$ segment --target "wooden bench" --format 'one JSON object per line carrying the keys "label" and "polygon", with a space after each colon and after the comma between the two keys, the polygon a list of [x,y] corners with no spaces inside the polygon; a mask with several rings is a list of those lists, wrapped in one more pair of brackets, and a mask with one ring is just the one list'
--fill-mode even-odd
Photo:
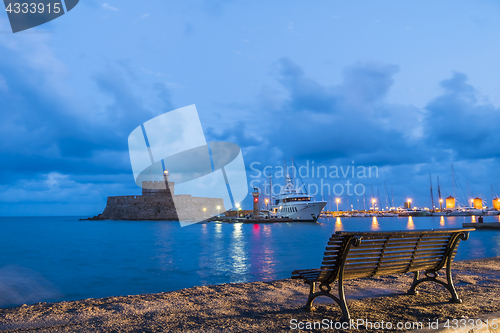
{"label": "wooden bench", "polygon": [[[411,272],[414,273],[414,279],[408,293],[413,295],[417,293],[416,288],[420,283],[428,281],[439,283],[448,289],[452,296],[451,302],[461,303],[453,284],[451,272],[451,263],[455,256],[460,240],[468,240],[469,232],[476,229],[450,229],[374,232],[348,232],[340,231],[333,234],[328,241],[321,268],[317,269],[298,270],[292,271],[292,279],[303,279],[311,288],[305,308],[309,311],[313,310],[312,305],[315,298],[319,296],[326,296],[331,298],[342,308],[343,320],[349,321],[350,317],[345,297],[343,286],[343,280]],[[338,297],[330,293],[331,285],[338,279]],[[438,273],[446,264],[446,281],[437,279],[439,275]],[[425,277],[420,279],[419,271],[424,271]],[[316,284],[319,284],[319,291],[316,292]]]}

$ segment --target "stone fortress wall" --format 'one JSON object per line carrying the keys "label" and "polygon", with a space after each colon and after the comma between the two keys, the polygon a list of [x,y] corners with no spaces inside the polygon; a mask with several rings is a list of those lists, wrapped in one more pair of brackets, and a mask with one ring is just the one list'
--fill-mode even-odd
{"label": "stone fortress wall", "polygon": [[[165,181],[147,182],[143,182],[142,191],[142,195],[122,196],[116,196],[108,197],[106,206],[102,214],[99,214],[95,219],[128,220],[171,220],[188,219],[204,219],[225,211],[223,199],[217,198],[193,197],[190,195],[174,195],[174,184],[165,177]],[[220,210],[216,209],[219,205]]]}

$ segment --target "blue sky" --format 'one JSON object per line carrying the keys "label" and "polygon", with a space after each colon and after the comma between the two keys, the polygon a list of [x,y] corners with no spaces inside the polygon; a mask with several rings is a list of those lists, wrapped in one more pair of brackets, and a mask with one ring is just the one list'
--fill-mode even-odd
{"label": "blue sky", "polygon": [[454,164],[461,186],[491,203],[491,184],[500,193],[500,92],[498,60],[500,56],[500,4],[495,1],[317,1],[313,4],[300,1],[233,1],[229,0],[181,1],[82,1],[70,13],[37,28],[16,34],[11,33],[5,12],[0,17],[0,215],[95,215],[102,211],[107,196],[141,193],[133,180],[127,148],[127,137],[134,128],[155,116],[179,107],[196,104],[208,141],[231,141],[241,145],[250,177],[252,162],[276,166],[293,157],[299,166],[309,161],[326,166],[359,165],[376,166],[381,170],[378,178],[363,181],[367,189],[379,190],[383,203],[385,195],[384,183],[393,188],[396,204],[411,196],[417,206],[429,206],[429,171],[433,174],[434,187],[438,175],[445,192],[451,195],[452,187],[450,164]]}

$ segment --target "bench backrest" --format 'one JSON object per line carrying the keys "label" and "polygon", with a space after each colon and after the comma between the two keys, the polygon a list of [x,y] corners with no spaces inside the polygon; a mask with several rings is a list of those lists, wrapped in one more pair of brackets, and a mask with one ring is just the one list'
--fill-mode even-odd
{"label": "bench backrest", "polygon": [[337,232],[331,236],[324,257],[319,280],[332,282],[338,277],[343,267],[343,279],[349,279],[382,275],[422,271],[436,272],[444,266],[447,258],[453,260],[460,239],[467,239],[469,232],[475,229],[438,229],[436,230],[400,231],[378,232]]}

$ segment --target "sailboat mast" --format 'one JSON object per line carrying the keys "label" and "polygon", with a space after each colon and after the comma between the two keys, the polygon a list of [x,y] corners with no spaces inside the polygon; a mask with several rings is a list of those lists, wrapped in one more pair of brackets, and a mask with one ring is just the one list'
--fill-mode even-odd
{"label": "sailboat mast", "polygon": [[394,200],[393,186],[391,184],[391,195],[392,203],[392,207],[395,207]]}
{"label": "sailboat mast", "polygon": [[452,178],[453,186],[453,198],[456,198],[455,193],[455,179],[453,165],[451,165]]}
{"label": "sailboat mast", "polygon": [[381,202],[380,198],[379,189],[377,186],[377,193],[379,205],[379,211],[380,209]]}
{"label": "sailboat mast", "polygon": [[468,180],[466,181],[467,187],[467,198],[468,204],[471,202],[472,194],[469,190],[469,187]]}
{"label": "sailboat mast", "polygon": [[431,173],[429,173],[430,184],[430,188],[431,202],[431,206],[434,211],[434,204],[433,195],[433,191],[432,182]]}
{"label": "sailboat mast", "polygon": [[273,198],[273,194],[272,179],[272,175],[269,176],[270,190],[270,203],[272,206]]}
{"label": "sailboat mast", "polygon": [[388,210],[390,203],[390,199],[388,193],[387,186],[386,182],[384,182],[386,197],[386,206]]}
{"label": "sailboat mast", "polygon": [[442,210],[442,198],[441,193],[439,180],[439,176],[437,176],[438,190],[438,195],[440,206],[440,210]]}

